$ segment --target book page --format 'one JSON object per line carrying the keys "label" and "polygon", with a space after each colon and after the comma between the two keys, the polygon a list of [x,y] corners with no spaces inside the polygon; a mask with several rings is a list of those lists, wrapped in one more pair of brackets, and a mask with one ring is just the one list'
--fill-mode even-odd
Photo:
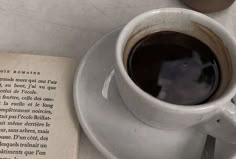
{"label": "book page", "polygon": [[76,61],[70,58],[43,56],[19,54],[11,54],[0,54],[0,159],[78,159],[79,143],[79,124],[78,124],[73,105],[73,93],[72,89],[73,85],[73,79],[76,65]]}

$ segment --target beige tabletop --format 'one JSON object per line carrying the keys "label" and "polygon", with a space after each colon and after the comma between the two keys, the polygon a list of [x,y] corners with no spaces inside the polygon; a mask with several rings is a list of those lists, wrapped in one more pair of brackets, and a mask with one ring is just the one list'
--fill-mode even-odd
{"label": "beige tabletop", "polygon": [[[82,58],[91,45],[105,34],[125,24],[135,16],[145,11],[152,9],[167,7],[186,7],[177,0],[96,0],[1,0],[0,5],[0,36],[2,40],[0,42],[0,48],[1,52],[7,52],[24,53],[48,55],[72,57],[75,58]],[[220,12],[208,14],[222,24],[236,37],[236,22],[233,21],[236,19],[236,4],[230,8]],[[89,141],[84,133],[81,134],[80,151],[80,159],[105,159],[94,147]]]}

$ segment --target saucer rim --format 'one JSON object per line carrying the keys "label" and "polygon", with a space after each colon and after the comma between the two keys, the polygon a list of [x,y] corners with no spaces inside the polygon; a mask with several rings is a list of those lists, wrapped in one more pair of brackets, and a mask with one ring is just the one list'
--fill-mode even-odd
{"label": "saucer rim", "polygon": [[94,135],[90,129],[89,131],[89,126],[87,125],[83,116],[80,110],[79,102],[78,100],[79,96],[78,89],[79,82],[78,82],[84,67],[84,63],[85,64],[87,60],[96,48],[98,46],[108,37],[117,32],[117,33],[121,31],[123,27],[119,27],[107,33],[93,44],[88,50],[77,66],[76,71],[74,78],[73,85],[73,95],[74,105],[76,112],[77,117],[82,128],[86,135],[94,146],[107,158],[112,159],[119,159],[115,156],[98,141]]}

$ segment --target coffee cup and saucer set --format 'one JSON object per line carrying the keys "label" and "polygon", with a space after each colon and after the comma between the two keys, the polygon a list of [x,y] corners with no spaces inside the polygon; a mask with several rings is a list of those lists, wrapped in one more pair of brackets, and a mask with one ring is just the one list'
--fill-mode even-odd
{"label": "coffee cup and saucer set", "polygon": [[74,84],[74,95],[75,107],[81,126],[90,140],[100,152],[110,159],[200,159],[203,149],[208,134],[216,138],[215,159],[236,159],[236,108],[233,99],[236,94],[236,52],[236,40],[225,28],[214,20],[203,14],[191,10],[179,8],[163,8],[146,12],[134,18],[124,28],[115,30],[105,36],[93,45],[80,63],[76,73]]}

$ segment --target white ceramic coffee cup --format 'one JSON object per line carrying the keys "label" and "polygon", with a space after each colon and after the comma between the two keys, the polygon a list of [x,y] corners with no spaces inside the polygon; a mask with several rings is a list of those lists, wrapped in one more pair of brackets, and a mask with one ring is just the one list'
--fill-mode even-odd
{"label": "white ceramic coffee cup", "polygon": [[[200,13],[186,9],[174,8],[162,8],[144,13],[136,17],[125,26],[118,37],[116,48],[116,74],[115,72],[116,81],[121,97],[128,108],[137,118],[149,125],[157,128],[166,129],[181,129],[193,126],[197,126],[207,133],[219,139],[236,144],[236,106],[230,101],[236,94],[236,64],[236,50],[236,42],[230,33],[218,23],[212,19]],[[126,65],[129,52],[136,42],[148,35],[160,31],[175,31],[195,37],[209,46],[213,51],[215,53],[220,65],[221,71],[221,82],[218,87],[217,91],[209,102],[199,105],[190,106],[176,105],[165,102],[153,97],[138,87],[130,78],[126,70]]]}

